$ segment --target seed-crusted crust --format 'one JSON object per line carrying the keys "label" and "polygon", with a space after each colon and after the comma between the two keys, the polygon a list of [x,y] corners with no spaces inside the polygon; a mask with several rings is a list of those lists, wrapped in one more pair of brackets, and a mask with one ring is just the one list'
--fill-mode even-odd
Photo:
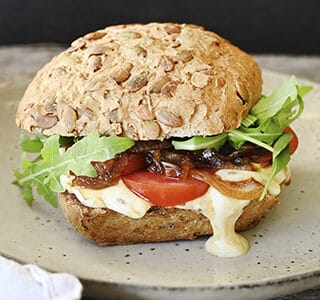
{"label": "seed-crusted crust", "polygon": [[[174,240],[193,240],[200,236],[205,235],[212,234],[212,229],[209,220],[201,214],[195,211],[175,208],[153,207],[147,212],[145,216],[139,219],[134,219],[105,208],[92,208],[82,205],[73,194],[67,193],[59,194],[59,200],[60,206],[67,220],[81,233],[89,239],[103,245],[131,244],[135,243],[167,241]],[[279,201],[277,197],[267,195],[263,201],[251,201],[245,209],[235,225],[236,231],[242,231],[250,228],[256,225],[264,214],[277,205]]]}
{"label": "seed-crusted crust", "polygon": [[16,122],[18,126],[30,132],[48,134],[59,134],[65,136],[74,136],[86,135],[93,131],[97,130],[103,135],[115,134],[129,137],[136,140],[164,139],[173,136],[179,137],[199,135],[213,135],[239,126],[242,119],[247,113],[249,109],[260,97],[262,82],[260,69],[253,58],[214,33],[194,25],[166,23],[151,23],[146,25],[136,24],[112,26],[86,35],[73,42],[70,48],[60,54],[40,70],[27,89],[18,109]]}

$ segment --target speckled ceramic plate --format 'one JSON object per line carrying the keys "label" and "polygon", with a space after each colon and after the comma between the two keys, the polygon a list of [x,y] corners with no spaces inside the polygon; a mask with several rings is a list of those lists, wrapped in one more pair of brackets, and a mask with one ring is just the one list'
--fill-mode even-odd
{"label": "speckled ceramic plate", "polygon": [[[11,183],[13,169],[18,166],[20,153],[18,148],[19,130],[15,128],[14,119],[15,109],[27,83],[23,82],[19,84],[0,88],[0,123],[1,127],[0,142],[1,169],[0,176],[1,199],[0,220],[0,253],[20,261],[35,263],[50,270],[73,273],[83,279],[86,294],[113,299],[197,299],[263,299],[306,289],[320,284],[320,199],[318,191],[320,183],[320,86],[312,82],[314,89],[306,98],[305,112],[302,117],[294,126],[300,138],[300,147],[294,156],[291,164],[293,175],[292,184],[284,190],[281,196],[281,204],[267,215],[257,227],[244,233],[251,245],[251,251],[246,255],[238,258],[228,259],[213,257],[204,250],[204,240],[124,246],[100,247],[84,239],[69,226],[58,209],[53,208],[43,201],[37,201],[31,209],[24,203],[18,190]],[[264,91],[268,93],[288,76],[264,71]]]}

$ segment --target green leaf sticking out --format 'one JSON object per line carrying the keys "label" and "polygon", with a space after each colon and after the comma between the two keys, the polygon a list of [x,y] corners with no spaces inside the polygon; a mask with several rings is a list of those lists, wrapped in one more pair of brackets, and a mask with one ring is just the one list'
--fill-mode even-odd
{"label": "green leaf sticking out", "polygon": [[[44,140],[34,138],[28,140],[23,137],[24,149],[35,154],[35,150],[40,150],[40,154],[35,160],[29,160],[23,152],[21,159],[21,170],[17,170],[14,174],[16,178],[15,182],[22,190],[23,195],[26,202],[31,205],[34,199],[33,192],[33,188],[50,203],[55,207],[58,205],[54,192],[63,192],[64,190],[60,182],[60,175],[68,175],[71,170],[77,175],[96,176],[96,171],[90,163],[94,161],[105,161],[114,158],[117,154],[125,151],[134,145],[134,141],[128,138],[112,136],[108,137],[100,137],[98,132],[93,132],[76,143],[65,151],[61,147],[59,135],[54,135]],[[41,149],[39,141],[43,143]]]}
{"label": "green leaf sticking out", "polygon": [[30,153],[39,153],[43,147],[44,142],[46,141],[47,137],[43,135],[36,135],[31,137],[24,135],[22,135],[20,139],[20,145],[23,151]]}
{"label": "green leaf sticking out", "polygon": [[256,119],[258,118],[253,115],[248,114],[242,121],[242,126],[247,127],[247,128],[253,125],[254,125],[254,123],[258,120]]}
{"label": "green leaf sticking out", "polygon": [[290,152],[289,143],[292,138],[293,137],[291,133],[285,132],[275,143],[273,147],[272,164],[272,170],[267,182],[261,195],[259,200],[261,200],[265,197],[268,188],[275,176],[287,165],[290,160]]}
{"label": "green leaf sticking out", "polygon": [[[244,118],[240,127],[225,133],[208,137],[196,137],[183,141],[171,141],[176,150],[197,150],[209,148],[213,148],[216,150],[223,146],[222,141],[230,143],[236,149],[240,149],[247,141],[265,149],[273,153],[272,160],[272,172],[264,189],[261,199],[265,196],[268,188],[271,182],[274,178],[288,163],[290,159],[289,143],[291,139],[292,135],[283,131],[287,127],[300,116],[304,108],[302,97],[309,92],[312,88],[308,86],[298,86],[297,79],[293,76],[285,81],[273,92],[271,96],[262,96],[258,102],[252,107],[249,114]],[[217,148],[216,147],[215,141],[220,141]]]}
{"label": "green leaf sticking out", "polygon": [[263,97],[252,107],[250,112],[254,115],[261,121],[263,121],[275,115],[283,106],[287,99],[296,99],[298,94],[297,87],[297,80],[293,75],[290,79],[285,81],[273,92],[271,96],[267,97]]}
{"label": "green leaf sticking out", "polygon": [[193,151],[208,148],[212,148],[216,150],[217,151],[224,145],[227,139],[228,134],[226,133],[222,133],[222,134],[214,136],[207,137],[197,136],[194,137],[185,141],[177,141],[175,140],[171,142],[176,150],[189,150]]}
{"label": "green leaf sticking out", "polygon": [[279,134],[260,133],[255,130],[250,131],[240,127],[239,129],[233,130],[228,133],[228,139],[231,144],[235,149],[239,149],[245,142],[249,142],[258,146],[266,149],[272,152],[273,150],[272,146],[270,146],[275,137],[279,137]]}

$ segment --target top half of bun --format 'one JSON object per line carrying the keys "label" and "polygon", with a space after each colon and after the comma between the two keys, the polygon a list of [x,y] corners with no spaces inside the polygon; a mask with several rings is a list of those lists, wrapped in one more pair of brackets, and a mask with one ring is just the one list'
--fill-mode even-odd
{"label": "top half of bun", "polygon": [[27,89],[19,105],[16,120],[18,126],[30,132],[48,134],[59,134],[65,136],[81,136],[97,130],[103,135],[116,134],[138,140],[163,139],[171,137],[184,137],[198,135],[212,135],[238,127],[250,108],[260,98],[262,82],[260,69],[252,57],[216,34],[195,25],[166,23],[151,23],[146,25],[138,24],[112,26],[86,35],[73,42],[70,48],[55,57],[39,71]]}

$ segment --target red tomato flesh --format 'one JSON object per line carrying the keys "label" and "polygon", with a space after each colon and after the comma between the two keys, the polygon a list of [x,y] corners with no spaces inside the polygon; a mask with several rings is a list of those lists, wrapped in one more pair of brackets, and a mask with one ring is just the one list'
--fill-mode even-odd
{"label": "red tomato flesh", "polygon": [[208,184],[204,182],[191,177],[184,180],[169,178],[161,174],[153,173],[146,171],[138,171],[125,176],[122,178],[127,187],[134,193],[150,202],[154,205],[159,206],[173,206],[181,204],[201,196],[208,190],[209,186]]}
{"label": "red tomato flesh", "polygon": [[296,150],[298,146],[298,144],[299,144],[297,135],[291,127],[288,127],[283,131],[291,133],[293,136],[289,144],[290,150],[290,154],[293,154]]}

